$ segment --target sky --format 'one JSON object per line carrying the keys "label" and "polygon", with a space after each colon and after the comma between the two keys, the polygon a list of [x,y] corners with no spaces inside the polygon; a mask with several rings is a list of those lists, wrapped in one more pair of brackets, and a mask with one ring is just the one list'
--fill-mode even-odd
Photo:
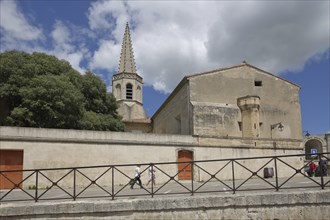
{"label": "sky", "polygon": [[330,0],[274,1],[269,0],[247,1],[111,1],[67,0],[0,0],[0,51],[15,50],[25,51],[31,53],[35,51],[48,53],[70,62],[73,68],[84,74],[85,71],[90,70],[101,77],[105,82],[109,91],[111,91],[111,78],[118,70],[121,46],[126,22],[129,23],[135,59],[139,75],[144,78],[143,103],[148,115],[152,116],[184,76],[239,64],[243,61],[297,84],[301,87],[300,96],[303,130],[313,134],[322,134],[330,132],[329,104],[330,64]]}

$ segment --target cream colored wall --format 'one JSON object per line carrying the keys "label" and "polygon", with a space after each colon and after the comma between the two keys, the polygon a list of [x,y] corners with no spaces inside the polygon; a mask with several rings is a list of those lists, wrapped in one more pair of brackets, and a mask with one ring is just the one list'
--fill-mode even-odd
{"label": "cream colored wall", "polygon": [[202,102],[191,102],[193,115],[193,134],[203,136],[226,136],[240,129],[236,119],[240,117],[240,110],[237,105],[229,104],[218,103]]}
{"label": "cream colored wall", "polygon": [[188,100],[189,92],[188,88],[188,84],[184,84],[179,90],[173,98],[169,100],[165,107],[161,110],[157,116],[153,118],[153,132],[159,134],[191,134],[190,117],[190,106]]}
{"label": "cream colored wall", "polygon": [[151,133],[152,131],[151,123],[150,122],[148,123],[137,123],[125,122],[125,132],[143,133]]}
{"label": "cream colored wall", "polygon": [[[220,154],[222,158],[238,158],[255,157],[258,155],[257,157],[277,155],[277,156],[297,153],[297,154],[302,152],[298,150],[285,150],[255,149],[225,148],[213,148],[209,147],[207,148],[196,148],[195,151],[196,156],[194,160],[207,160],[218,159]],[[227,161],[216,162],[202,163],[198,163],[196,164],[202,168],[196,167],[195,170],[195,179],[199,181],[204,181],[209,179],[210,175],[202,170],[204,169],[213,174],[217,173],[217,177],[224,179],[232,179],[232,164]],[[263,169],[260,169],[263,165],[267,165],[264,167],[275,167],[274,160],[268,159],[239,160],[234,165],[235,173],[235,179],[242,179],[250,177],[252,174],[248,170],[241,166],[241,165],[245,166],[249,169],[255,171],[259,170],[258,175],[263,178]],[[294,173],[294,170],[283,163],[278,161],[277,163],[278,169],[278,177],[288,177],[290,173]],[[297,157],[293,158],[283,158],[281,159],[294,167],[298,168],[302,167],[303,159],[302,157]],[[221,169],[222,169],[218,174],[217,172]]]}
{"label": "cream colored wall", "polygon": [[144,108],[142,104],[133,100],[122,100],[117,102],[118,108],[118,113],[122,116],[124,121],[128,121],[136,119],[147,119],[147,116],[144,110]]}
{"label": "cream colored wall", "polygon": [[[253,139],[249,140],[239,139],[199,138],[186,135],[168,135],[140,134],[113,132],[80,131],[76,130],[46,129],[8,127],[0,127],[0,143],[1,149],[19,149],[24,151],[24,169],[58,168],[80,166],[132,164],[130,167],[117,167],[123,172],[132,178],[134,175],[134,164],[141,163],[177,162],[178,151],[183,150],[188,150],[193,152],[195,160],[222,159],[248,157],[266,156],[303,153],[302,143],[293,141],[278,142],[276,151],[270,141]],[[79,169],[92,179],[95,179],[110,167],[100,169]],[[42,172],[55,182],[70,170],[60,171],[46,171]],[[177,165],[159,165],[158,167],[173,176],[177,173]],[[216,172],[223,163],[220,162],[216,163],[198,164],[207,170]],[[210,177],[197,168],[194,171],[194,180],[205,181]],[[110,185],[112,180],[112,173],[108,172],[97,182],[101,185]],[[129,179],[115,170],[115,180],[116,184],[126,184]],[[61,186],[71,187],[73,183],[72,178],[72,173],[61,181]],[[159,170],[156,174],[157,183],[162,183],[169,179]],[[248,177],[249,173],[238,167],[235,172],[238,178]],[[77,173],[77,182],[85,186],[89,184],[86,178]],[[245,165],[257,168],[257,165],[261,165],[263,161],[257,164],[255,160],[243,162]],[[46,187],[51,185],[45,178],[41,178],[39,182],[39,187]],[[26,187],[34,185],[34,175],[24,183],[24,187]],[[227,179],[232,178],[228,171],[219,173],[221,178]],[[302,166],[303,160],[297,159],[289,162],[294,165]],[[287,168],[283,168],[281,175],[291,175],[290,170],[286,171]],[[142,178],[144,183],[149,179],[146,171]],[[147,169],[146,164],[141,169]],[[28,176],[31,173],[25,173],[24,176]]]}
{"label": "cream colored wall", "polygon": [[[281,121],[285,129],[281,132],[277,129],[272,130],[272,136],[274,139],[281,138],[302,139],[301,121],[301,117],[299,97],[299,87],[271,75],[245,65],[240,67],[229,69],[207,74],[203,74],[189,78],[190,94],[190,102],[216,103],[229,106],[228,111],[237,107],[237,98],[251,95],[260,97],[260,123],[262,123],[260,127],[260,138],[271,138],[271,132],[270,126]],[[229,129],[225,129],[228,133],[221,133],[218,135],[227,136],[242,137],[242,132],[238,129],[238,125],[234,127],[230,124]],[[228,116],[235,124],[242,120],[240,114],[232,114]],[[254,80],[262,81],[262,86],[257,88],[254,84]],[[194,127],[198,126],[198,121],[194,120]],[[195,129],[193,134],[198,135]],[[210,112],[205,112],[206,116]],[[203,135],[208,132],[204,131]]]}

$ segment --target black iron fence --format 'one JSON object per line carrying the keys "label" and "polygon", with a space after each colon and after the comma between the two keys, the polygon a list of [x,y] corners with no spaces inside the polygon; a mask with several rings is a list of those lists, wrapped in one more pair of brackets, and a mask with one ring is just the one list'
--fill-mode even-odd
{"label": "black iron fence", "polygon": [[[0,170],[0,202],[58,200],[68,199],[73,200],[91,198],[108,198],[113,200],[120,197],[154,196],[162,196],[178,194],[186,194],[191,195],[205,193],[234,193],[246,191],[266,190],[275,191],[302,188],[315,188],[324,189],[330,186],[330,180],[327,174],[327,165],[329,161],[329,153],[318,153],[320,154],[305,154],[228,159],[159,163],[141,164],[141,179],[149,184],[138,185],[134,190],[130,189],[134,181],[134,171],[136,164],[111,165],[78,167],[42,169],[16,170]],[[311,155],[311,159],[306,159],[308,155]]]}

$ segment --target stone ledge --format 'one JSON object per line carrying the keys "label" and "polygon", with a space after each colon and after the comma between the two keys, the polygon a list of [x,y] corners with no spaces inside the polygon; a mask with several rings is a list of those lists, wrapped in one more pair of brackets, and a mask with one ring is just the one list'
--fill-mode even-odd
{"label": "stone ledge", "polygon": [[[101,216],[116,217],[121,217],[125,216],[129,219],[144,218],[151,218],[160,215],[164,217],[177,216],[177,219],[184,212],[189,216],[208,212],[210,216],[215,215],[221,215],[231,211],[237,212],[234,216],[238,213],[246,213],[242,215],[256,215],[266,217],[261,214],[272,212],[273,218],[276,210],[283,209],[291,210],[293,214],[298,210],[308,207],[314,207],[315,212],[312,216],[322,219],[323,217],[330,218],[330,189],[326,190],[302,192],[272,192],[244,195],[232,195],[183,197],[135,199],[119,200],[112,201],[110,200],[94,200],[55,202],[25,203],[11,203],[1,204],[0,211],[0,218],[18,218],[22,219],[45,218],[61,218],[65,219],[83,217],[88,217],[91,219],[97,219]],[[319,209],[326,210],[320,212]]]}

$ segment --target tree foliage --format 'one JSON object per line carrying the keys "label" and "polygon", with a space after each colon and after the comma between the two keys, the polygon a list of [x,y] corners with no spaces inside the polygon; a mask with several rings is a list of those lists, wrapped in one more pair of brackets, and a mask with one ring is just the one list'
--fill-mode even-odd
{"label": "tree foliage", "polygon": [[111,93],[107,93],[105,84],[100,78],[91,72],[82,75],[71,67],[67,61],[59,60],[55,57],[42,53],[35,52],[31,54],[17,51],[7,51],[0,54],[0,125],[12,126],[77,129],[122,131],[125,128],[117,111],[116,101]]}

